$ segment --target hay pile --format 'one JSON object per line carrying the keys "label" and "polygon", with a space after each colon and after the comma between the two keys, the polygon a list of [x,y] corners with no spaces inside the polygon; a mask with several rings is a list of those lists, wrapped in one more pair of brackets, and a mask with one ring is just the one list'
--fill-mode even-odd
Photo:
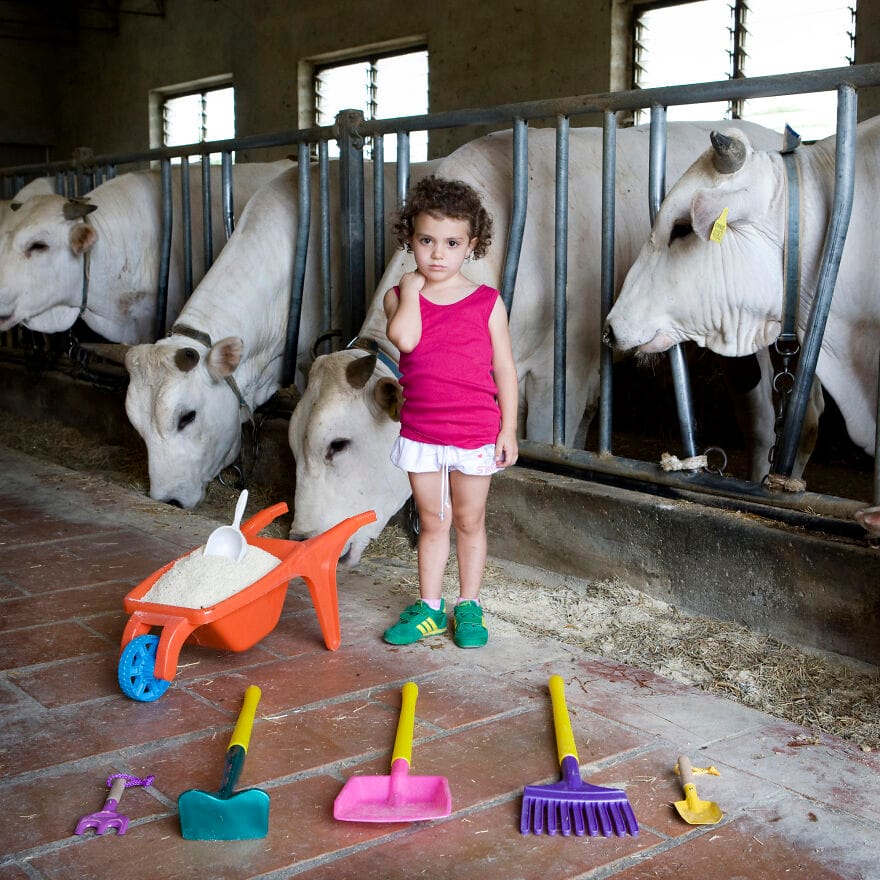
{"label": "hay pile", "polygon": [[[532,571],[525,578],[518,573],[521,568],[498,563],[487,566],[482,597],[488,612],[528,638],[543,636],[555,638],[589,655],[606,657],[689,684],[807,727],[846,738],[868,751],[880,748],[880,676],[877,669],[829,655],[809,653],[733,624],[684,614],[680,610],[618,582],[593,582],[574,578]],[[59,423],[15,417],[4,422],[0,442],[10,448],[78,470],[100,474],[100,478],[147,495],[148,481],[145,450],[96,444],[93,438]],[[362,567],[380,569],[393,590],[410,597],[417,593],[416,558],[403,531],[390,525],[366,552]],[[228,523],[239,491],[214,481],[197,513]],[[247,512],[261,509],[278,500],[253,486]],[[454,555],[447,569],[445,595],[452,595],[457,585]],[[290,518],[279,519],[263,532],[286,538]]]}
{"label": "hay pile", "polygon": [[[874,667],[832,655],[812,654],[735,624],[685,614],[675,607],[618,582],[596,582],[559,575],[539,579],[511,577],[511,566],[489,563],[481,596],[489,614],[512,625],[525,638],[552,637],[589,655],[609,658],[737,701],[758,710],[815,730],[849,739],[867,752],[880,748],[880,672]],[[406,572],[390,589],[410,597],[418,592],[414,555],[403,532],[391,526],[367,551],[364,566],[394,559],[397,573],[403,560]],[[457,590],[456,560],[452,555],[444,579],[444,594],[450,596]]]}

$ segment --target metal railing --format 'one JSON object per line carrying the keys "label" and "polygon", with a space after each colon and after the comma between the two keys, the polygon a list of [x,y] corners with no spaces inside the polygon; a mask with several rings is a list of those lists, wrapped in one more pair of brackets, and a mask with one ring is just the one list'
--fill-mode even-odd
{"label": "metal railing", "polygon": [[[505,125],[513,127],[513,205],[500,291],[507,307],[511,309],[527,211],[528,124],[532,122],[552,122],[557,130],[555,242],[553,443],[545,445],[525,440],[521,449],[531,460],[568,468],[598,479],[625,478],[677,495],[699,494],[737,500],[744,505],[821,513],[846,519],[864,503],[806,492],[786,495],[752,483],[709,473],[663,473],[653,464],[614,457],[612,450],[612,353],[601,344],[598,453],[564,447],[566,338],[568,144],[570,119],[599,114],[603,120],[601,320],[595,331],[598,336],[614,298],[614,191],[618,114],[649,107],[651,114],[649,202],[645,207],[652,221],[663,199],[665,182],[666,109],[671,106],[836,90],[838,94],[837,158],[835,200],[808,332],[774,465],[780,474],[791,473],[843,246],[852,198],[857,88],[880,85],[880,63],[784,75],[599,94],[429,114],[423,116],[365,121],[359,112],[343,111],[334,126],[291,131],[117,156],[96,156],[92,172],[68,161],[0,169],[0,179],[20,180],[51,173],[74,180],[89,172],[107,179],[121,164],[161,163],[164,195],[167,191],[173,157],[201,156],[203,176],[211,153],[221,153],[227,234],[232,234],[231,156],[234,151],[298,144],[300,167],[315,149],[320,166],[322,309],[329,328],[333,316],[350,339],[364,320],[367,299],[385,264],[384,218],[385,210],[383,137],[397,134],[397,201],[402,202],[409,180],[409,134],[414,131]],[[343,261],[340,280],[343,306],[339,316],[330,315],[329,243],[333,225],[329,216],[327,143],[332,138],[339,143],[340,216],[338,226]],[[295,360],[309,229],[301,222],[296,246],[286,353],[285,382],[289,382]],[[686,457],[696,454],[696,436],[686,363],[679,348],[670,353],[683,450]],[[366,279],[363,142],[373,138],[374,172],[374,279]],[[299,174],[300,218],[309,217],[309,175]],[[165,334],[164,300],[160,292],[160,313],[156,320],[157,337]],[[880,503],[880,480],[875,469],[875,503]],[[164,217],[164,234],[170,243],[170,216]],[[188,174],[187,161],[182,162],[181,174]]]}

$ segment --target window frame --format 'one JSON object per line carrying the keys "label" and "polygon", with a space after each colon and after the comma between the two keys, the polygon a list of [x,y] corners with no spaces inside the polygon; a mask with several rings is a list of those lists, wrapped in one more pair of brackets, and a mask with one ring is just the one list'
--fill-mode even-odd
{"label": "window frame", "polygon": [[[204,96],[208,93],[232,88],[233,94],[233,109],[236,102],[235,84],[230,73],[160,88],[149,91],[150,143],[153,148],[173,147],[165,143],[166,128],[165,123],[165,105],[169,100],[194,95],[200,95],[204,106]],[[200,140],[195,143],[205,143],[204,115],[200,128]],[[234,114],[233,118],[234,138],[236,135],[237,123]]]}
{"label": "window frame", "polygon": [[[727,52],[729,57],[728,78],[734,79],[748,76],[747,52],[747,38],[748,32],[747,18],[750,4],[761,0],[726,0],[730,13],[729,41]],[[639,62],[639,46],[638,31],[640,17],[647,12],[670,7],[685,6],[701,0],[633,0],[631,9],[630,36],[630,89],[639,89],[637,73],[642,67]],[[848,32],[850,37],[850,51],[847,55],[850,65],[855,65],[857,27],[858,23],[858,0],[846,0],[852,11],[853,29]],[[725,114],[732,119],[742,119],[746,100],[738,97],[727,102],[728,108]],[[641,111],[636,111],[635,115],[637,121]]]}
{"label": "window frame", "polygon": [[[430,53],[427,35],[422,34],[333,52],[301,60],[298,66],[298,78],[299,128],[318,127],[318,78],[321,71],[353,64],[366,63],[370,65],[372,81],[370,103],[376,105],[375,84],[376,70],[374,65],[383,59],[424,52],[428,58],[428,74],[430,78]],[[426,96],[430,107],[430,89]]]}

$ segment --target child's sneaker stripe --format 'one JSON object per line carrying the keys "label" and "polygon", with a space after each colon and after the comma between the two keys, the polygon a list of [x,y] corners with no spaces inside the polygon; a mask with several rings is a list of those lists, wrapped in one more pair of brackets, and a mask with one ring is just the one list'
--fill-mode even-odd
{"label": "child's sneaker stripe", "polygon": [[385,631],[384,640],[390,644],[399,645],[410,644],[424,637],[446,633],[447,625],[445,600],[441,600],[441,608],[435,611],[424,601],[420,600],[404,609],[397,623]]}

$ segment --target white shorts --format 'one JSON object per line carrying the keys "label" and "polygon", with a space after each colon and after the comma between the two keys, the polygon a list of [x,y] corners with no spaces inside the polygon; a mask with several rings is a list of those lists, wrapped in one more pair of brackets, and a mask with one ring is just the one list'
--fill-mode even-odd
{"label": "white shorts", "polygon": [[495,464],[495,444],[488,444],[480,448],[468,450],[458,447],[429,444],[398,437],[392,449],[390,458],[393,464],[402,470],[413,473],[442,472],[439,519],[445,519],[445,509],[449,506],[449,470],[456,470],[468,475],[479,475],[490,476],[501,469]]}
{"label": "white shorts", "polygon": [[404,471],[418,473],[456,470],[468,475],[492,475],[501,469],[495,463],[495,445],[491,443],[476,449],[464,449],[459,447],[429,444],[398,437],[391,452],[391,460],[393,464]]}

